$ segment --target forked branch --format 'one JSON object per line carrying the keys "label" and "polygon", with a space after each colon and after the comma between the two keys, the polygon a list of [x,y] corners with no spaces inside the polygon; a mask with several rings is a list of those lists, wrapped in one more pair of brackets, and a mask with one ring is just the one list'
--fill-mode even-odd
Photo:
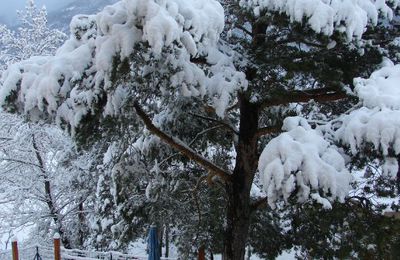
{"label": "forked branch", "polygon": [[142,120],[149,131],[153,134],[157,136],[164,142],[180,152],[187,157],[192,160],[196,162],[210,172],[208,174],[219,176],[223,180],[227,182],[231,182],[231,175],[227,172],[205,158],[189,147],[185,145],[182,141],[176,138],[170,136],[155,126],[152,122],[150,118],[144,111],[136,101],[134,107],[138,115]]}

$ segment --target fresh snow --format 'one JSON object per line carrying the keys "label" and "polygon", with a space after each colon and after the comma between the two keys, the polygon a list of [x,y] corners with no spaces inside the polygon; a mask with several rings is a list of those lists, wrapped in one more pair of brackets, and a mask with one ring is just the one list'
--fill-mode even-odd
{"label": "fresh snow", "polygon": [[[70,25],[71,36],[58,50],[56,56],[34,57],[11,65],[2,75],[0,82],[0,106],[4,106],[10,97],[17,93],[15,104],[19,112],[34,120],[49,119],[70,127],[73,135],[84,117],[93,113],[105,93],[108,101],[102,112],[102,116],[122,114],[121,107],[133,96],[130,88],[124,85],[114,86],[111,77],[114,60],[142,58],[137,63],[165,62],[170,74],[168,85],[174,93],[180,93],[185,97],[197,97],[205,99],[213,106],[217,115],[223,118],[228,107],[233,104],[235,92],[248,88],[244,73],[237,71],[233,63],[232,53],[224,49],[219,39],[224,27],[224,10],[217,0],[123,0],[107,7],[96,15],[79,15],[74,17]],[[264,148],[259,160],[258,170],[261,178],[262,191],[255,185],[252,190],[252,196],[267,195],[269,205],[273,208],[280,197],[287,201],[293,194],[301,203],[311,199],[321,204],[325,208],[330,208],[333,200],[343,201],[350,191],[351,176],[346,167],[345,153],[336,146],[338,142],[349,147],[352,154],[356,154],[370,143],[384,158],[383,173],[393,177],[398,167],[397,162],[388,155],[391,148],[398,155],[400,151],[400,66],[387,61],[367,79],[358,78],[354,80],[354,94],[361,101],[357,107],[330,122],[312,127],[306,119],[299,117],[286,118],[283,125],[284,132],[269,142]],[[356,0],[352,1],[330,0],[241,0],[239,5],[252,11],[257,16],[264,12],[274,12],[286,14],[292,22],[305,23],[316,32],[330,36],[335,32],[344,32],[347,42],[360,40],[367,27],[393,18],[393,11],[388,3],[396,7],[399,0]],[[154,68],[140,66],[141,71],[134,71],[137,67],[129,69],[144,77],[150,74]],[[111,145],[104,157],[104,164],[112,161],[113,149]],[[104,229],[113,224],[113,219],[103,219],[101,224]],[[204,56],[208,64],[198,64],[191,59]],[[149,141],[143,137],[136,145],[146,147]],[[146,197],[151,198],[151,182],[146,188]],[[334,48],[336,41],[330,41],[327,48]],[[155,124],[163,118],[155,116]],[[166,90],[153,89],[162,92]]]}
{"label": "fresh snow", "polygon": [[[34,58],[12,65],[4,74],[1,80],[0,105],[4,104],[6,97],[16,90],[20,90],[19,101],[19,109],[33,119],[50,117],[54,117],[58,123],[65,122],[74,130],[84,116],[90,113],[103,92],[111,87],[110,74],[114,57],[118,56],[122,60],[134,53],[134,45],[145,41],[150,47],[150,52],[158,58],[161,54],[161,49],[170,47],[174,44],[183,46],[178,53],[178,57],[172,57],[168,60],[177,71],[171,78],[171,86],[182,89],[186,96],[208,95],[213,98],[217,114],[222,117],[231,100],[230,96],[235,90],[246,86],[244,74],[235,71],[229,56],[224,55],[217,49],[217,43],[224,26],[224,13],[220,4],[212,0],[195,1],[191,0],[146,1],[138,0],[136,1],[121,1],[105,9],[96,15],[74,17],[71,23],[71,37],[58,51],[54,57]],[[119,106],[127,96],[127,92],[123,90],[110,92],[104,115],[115,114]],[[206,55],[212,65],[208,75],[195,64],[190,62],[190,57],[197,54]],[[76,81],[83,75],[87,75],[80,84]],[[95,56],[90,55],[95,52]]]}
{"label": "fresh snow", "polygon": [[376,71],[367,79],[363,79],[359,78],[355,79],[355,92],[363,106],[355,110],[344,116],[341,120],[341,125],[336,132],[336,138],[344,143],[349,145],[352,153],[355,154],[367,143],[372,143],[376,150],[380,151],[386,157],[391,147],[398,155],[400,152],[400,84],[400,65],[395,65],[391,62],[386,62],[382,68]]}
{"label": "fresh snow", "polygon": [[[149,45],[148,54],[143,59],[162,59],[164,49],[173,48],[176,52],[165,59],[176,72],[170,77],[170,86],[186,96],[209,97],[218,116],[223,117],[226,109],[233,101],[232,96],[236,91],[247,88],[246,76],[234,68],[229,52],[222,53],[218,45],[219,38],[224,26],[224,10],[218,2],[213,0],[138,0],[130,1],[124,0],[107,7],[96,15],[76,15],[70,24],[71,36],[53,57],[36,57],[14,64],[1,76],[0,105],[4,105],[7,99],[14,91],[18,91],[17,108],[32,119],[49,118],[60,124],[69,124],[73,135],[83,117],[93,112],[103,93],[107,93],[107,102],[102,115],[118,115],[121,107],[130,96],[130,90],[125,86],[117,86],[113,91],[110,76],[115,56],[122,60],[135,54],[135,45],[145,43]],[[359,96],[363,106],[338,119],[332,124],[335,140],[327,140],[321,130],[311,128],[305,120],[291,117],[285,121],[284,130],[287,131],[271,141],[265,148],[260,158],[259,167],[265,192],[271,205],[281,196],[286,200],[298,188],[297,196],[300,202],[311,198],[329,208],[332,199],[343,200],[349,190],[350,179],[342,156],[331,142],[338,141],[348,144],[354,154],[366,142],[370,142],[386,156],[392,144],[396,153],[400,153],[399,117],[398,93],[399,67],[387,61],[382,69],[372,74],[369,79],[355,79],[355,95]],[[336,30],[345,31],[349,41],[361,37],[367,25],[378,23],[378,17],[392,20],[393,12],[384,1],[360,0],[356,1],[292,0],[279,1],[259,0],[241,0],[241,7],[252,8],[257,15],[261,10],[288,14],[292,21],[302,22],[304,17],[314,31],[330,35]],[[189,59],[198,55],[205,56],[210,65],[207,72]],[[392,1],[393,6],[397,6],[397,1]],[[323,194],[330,194],[326,199]]]}
{"label": "fresh snow", "polygon": [[[269,204],[273,207],[277,199],[282,196],[284,200],[287,200],[297,188],[298,190],[296,196],[300,202],[304,202],[310,197],[314,200],[322,204],[325,208],[331,208],[330,200],[338,199],[342,202],[350,190],[349,184],[351,177],[345,166],[344,158],[338,153],[337,148],[330,144],[324,139],[322,134],[316,130],[312,129],[305,119],[297,117],[290,117],[285,119],[283,129],[287,131],[269,142],[264,149],[259,160],[259,172],[260,172],[264,190],[266,191]],[[320,188],[326,194],[332,194],[327,198],[323,198],[319,193]]]}
{"label": "fresh snow", "polygon": [[392,8],[388,6],[389,1],[395,8],[399,5],[399,0],[357,0],[353,1],[333,0],[282,0],[278,1],[272,0],[240,0],[240,5],[253,11],[256,16],[259,16],[262,11],[283,13],[289,16],[291,21],[302,23],[304,18],[307,23],[315,32],[327,35],[332,35],[334,31],[345,32],[348,41],[355,39],[360,39],[365,31],[368,25],[376,25],[379,18],[393,19],[393,12]]}
{"label": "fresh snow", "polygon": [[[345,169],[345,158],[332,143],[339,142],[349,147],[352,154],[356,154],[368,143],[373,144],[374,149],[384,156],[383,172],[389,176],[395,177],[397,170],[397,162],[389,156],[389,149],[393,149],[396,154],[400,154],[400,84],[400,67],[387,60],[382,64],[382,68],[376,71],[367,79],[358,78],[354,80],[355,86],[354,95],[358,96],[360,103],[359,107],[325,125],[312,129],[306,120],[298,117],[288,118],[284,121],[283,130],[287,131],[268,143],[260,156],[259,165],[263,188],[267,194],[271,207],[281,197],[286,201],[297,188],[297,197],[299,201],[304,201],[310,198],[320,203],[326,208],[330,208],[330,201],[334,199],[343,200],[350,190],[349,183],[351,179],[349,172]],[[319,194],[318,190],[322,190],[324,194]],[[329,192],[330,197],[323,197]]]}

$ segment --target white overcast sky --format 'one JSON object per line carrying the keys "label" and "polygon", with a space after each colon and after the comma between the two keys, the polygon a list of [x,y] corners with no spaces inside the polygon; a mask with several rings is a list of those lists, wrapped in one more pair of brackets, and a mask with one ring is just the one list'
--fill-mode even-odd
{"label": "white overcast sky", "polygon": [[[0,16],[1,20],[5,20],[9,21],[13,19],[15,19],[16,10],[23,10],[27,1],[25,0],[0,0]],[[35,4],[39,7],[46,6],[47,10],[51,10],[57,8],[55,7],[63,6],[74,0],[35,0]]]}

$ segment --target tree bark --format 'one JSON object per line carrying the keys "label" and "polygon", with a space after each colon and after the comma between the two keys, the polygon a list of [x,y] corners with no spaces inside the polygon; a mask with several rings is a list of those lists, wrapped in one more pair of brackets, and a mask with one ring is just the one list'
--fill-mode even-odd
{"label": "tree bark", "polygon": [[55,224],[58,230],[57,231],[59,234],[64,247],[67,248],[71,248],[71,244],[68,238],[66,237],[62,223],[60,219],[59,213],[56,208],[54,200],[52,195],[51,186],[50,180],[48,174],[45,169],[45,163],[39,150],[36,139],[34,134],[32,134],[32,145],[34,149],[36,158],[41,172],[42,173],[43,181],[45,192],[46,202],[49,212],[52,217]]}
{"label": "tree bark", "polygon": [[235,168],[232,177],[232,182],[226,184],[226,188],[228,200],[227,211],[227,222],[224,245],[223,260],[241,260],[245,259],[246,245],[249,230],[251,210],[250,197],[250,192],[257,166],[258,161],[257,140],[257,136],[259,113],[258,107],[250,102],[245,95],[239,94],[240,118],[240,126],[238,143],[236,147],[237,156]]}
{"label": "tree bark", "polygon": [[257,141],[259,136],[258,131],[259,112],[261,105],[250,102],[246,94],[238,94],[240,114],[240,124],[237,144],[235,148],[237,153],[236,160],[236,164],[232,175],[206,159],[185,145],[179,140],[168,135],[154,125],[149,117],[143,110],[138,103],[133,104],[138,115],[143,121],[148,130],[157,136],[166,143],[197,163],[201,165],[215,175],[219,176],[225,182],[225,186],[227,197],[226,220],[227,222],[225,230],[223,260],[244,260],[245,256],[252,206],[250,202],[250,192],[258,162],[258,158]]}
{"label": "tree bark", "polygon": [[400,155],[397,156],[398,168],[396,181],[396,185],[397,187],[398,193],[400,193]]}
{"label": "tree bark", "polygon": [[85,220],[84,207],[83,202],[80,202],[78,206],[79,207],[78,210],[79,210],[78,212],[79,228],[78,232],[79,247],[82,248],[83,248],[85,236],[85,232],[84,228],[85,224]]}
{"label": "tree bark", "polygon": [[165,258],[168,258],[169,256],[169,224],[167,224],[169,223],[165,224]]}
{"label": "tree bark", "polygon": [[164,233],[163,225],[161,224],[160,223],[159,227],[158,231],[159,229],[158,236],[159,246],[158,251],[159,249],[159,256],[163,256],[162,255],[163,239]]}

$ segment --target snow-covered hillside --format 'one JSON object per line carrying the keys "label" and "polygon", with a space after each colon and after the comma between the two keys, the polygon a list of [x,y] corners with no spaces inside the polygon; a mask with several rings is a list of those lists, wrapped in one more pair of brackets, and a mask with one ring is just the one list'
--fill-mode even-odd
{"label": "snow-covered hillside", "polygon": [[81,14],[91,14],[95,13],[100,10],[105,6],[117,2],[117,0],[88,0],[84,1],[76,0],[56,10],[50,11],[48,16],[49,24],[54,28],[60,29],[65,32],[69,32],[69,25],[71,20],[74,15]]}

